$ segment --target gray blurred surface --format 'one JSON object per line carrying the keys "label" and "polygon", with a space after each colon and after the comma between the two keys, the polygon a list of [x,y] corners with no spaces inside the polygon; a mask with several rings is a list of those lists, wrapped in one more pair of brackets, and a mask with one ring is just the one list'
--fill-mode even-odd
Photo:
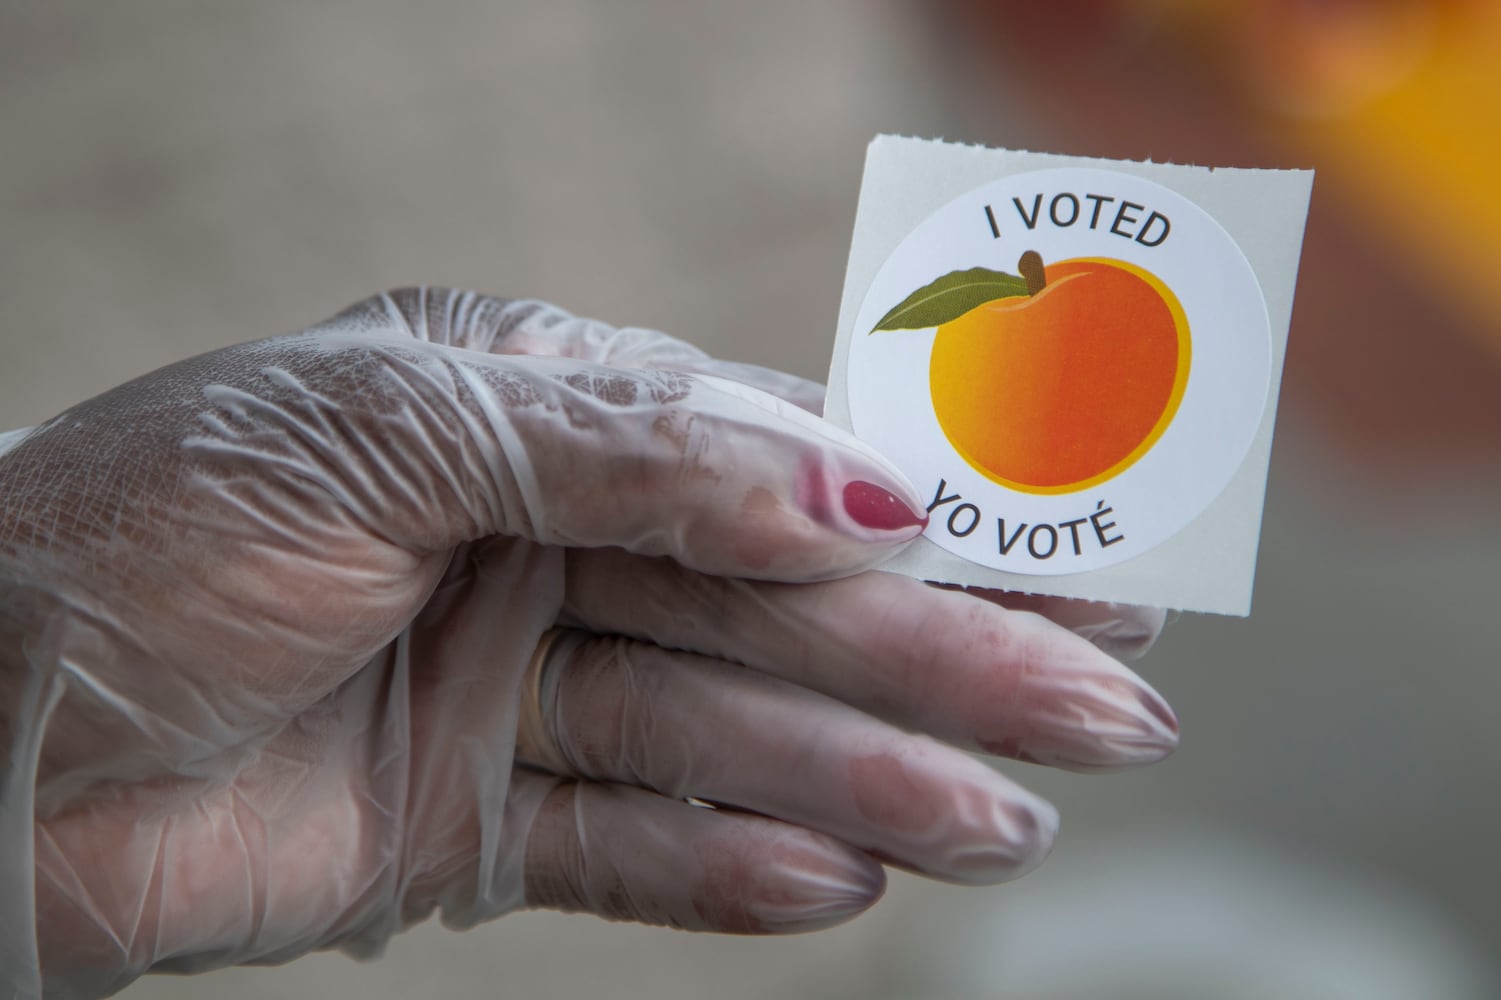
{"label": "gray blurred surface", "polygon": [[[722,355],[823,376],[866,140],[878,130],[942,136],[948,129],[942,60],[913,7],[858,1],[695,5],[667,2],[209,4],[146,0],[128,5],[10,2],[0,7],[0,293],[7,317],[0,373],[0,427],[34,423],[81,398],[193,352],[304,326],[381,287],[423,281],[547,298],[587,315],[670,330]],[[321,954],[278,970],[233,970],[200,980],[147,979],[129,997],[1005,996],[1026,998],[1331,996],[1383,969],[1385,982],[1428,982],[1430,998],[1501,996],[1488,953],[1500,936],[1495,710],[1501,696],[1492,618],[1500,553],[1492,482],[1451,488],[1426,511],[1384,512],[1377,485],[1341,481],[1287,408],[1274,464],[1254,618],[1181,620],[1141,669],[1178,708],[1186,735],[1177,758],[1140,774],[1086,778],[1007,767],[1060,804],[1065,830],[1050,865],[1016,887],[970,892],[897,878],[885,904],[846,929],[781,942],[690,936],[544,914],[519,915],[460,936],[428,925],[403,937],[374,965]],[[1181,868],[1153,844],[1183,844]]]}

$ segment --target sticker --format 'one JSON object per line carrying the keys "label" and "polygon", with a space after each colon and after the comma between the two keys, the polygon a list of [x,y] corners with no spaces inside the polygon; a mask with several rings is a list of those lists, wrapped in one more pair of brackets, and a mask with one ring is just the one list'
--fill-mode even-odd
{"label": "sticker", "polygon": [[928,499],[927,539],[964,560],[1011,573],[1052,576],[1090,571],[1132,559],[1179,533],[1214,501],[1241,466],[1263,420],[1273,375],[1273,348],[1267,308],[1254,271],[1233,239],[1212,217],[1185,196],[1139,176],[1091,167],[1065,167],[1014,174],[986,184],[946,204],[915,227],[884,260],[861,303],[849,336],[846,377],[850,427],[904,470]]}

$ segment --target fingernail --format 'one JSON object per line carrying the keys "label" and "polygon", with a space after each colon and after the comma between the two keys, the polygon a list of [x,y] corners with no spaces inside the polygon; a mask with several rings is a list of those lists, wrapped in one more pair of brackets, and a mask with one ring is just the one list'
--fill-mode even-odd
{"label": "fingernail", "polygon": [[1015,842],[1023,849],[1018,851],[1018,863],[1015,875],[1025,874],[1040,865],[1051,852],[1060,824],[1060,816],[1057,809],[1050,801],[1031,795],[1026,802],[1015,804],[1013,815],[1018,834]]}
{"label": "fingernail", "polygon": [[1056,692],[1047,699],[1053,701],[1052,710],[1044,713],[1053,720],[1049,734],[1033,740],[1026,749],[1036,761],[1071,768],[1094,770],[1140,766],[1161,760],[1171,754],[1179,742],[1178,720],[1169,705],[1150,687],[1130,676],[1095,676],[1065,692]]}
{"label": "fingernail", "polygon": [[893,493],[875,484],[865,481],[856,480],[847,484],[843,491],[843,502],[846,512],[857,524],[873,530],[894,531],[927,524],[927,514],[918,514]]}
{"label": "fingernail", "polygon": [[776,891],[768,894],[771,898],[749,901],[754,917],[766,930],[784,933],[818,930],[847,920],[871,907],[884,892],[886,883],[884,868],[867,854],[831,842],[808,858],[801,858],[782,868],[769,879]]}
{"label": "fingernail", "polygon": [[986,810],[976,815],[985,817],[982,829],[975,831],[985,835],[972,837],[967,844],[954,850],[946,860],[944,877],[976,885],[993,884],[1018,878],[1039,866],[1051,851],[1059,826],[1059,813],[1052,803],[1013,785]]}
{"label": "fingernail", "polygon": [[1096,620],[1087,620],[1083,623],[1068,621],[1060,622],[1116,660],[1137,660],[1150,649],[1164,629],[1167,613],[1164,609],[1117,604],[1090,604],[1086,606],[1091,617],[1103,611],[1111,613]]}
{"label": "fingernail", "polygon": [[1154,691],[1148,688],[1144,688],[1137,691],[1139,701],[1143,708],[1163,725],[1164,729],[1171,734],[1174,747],[1180,732],[1178,720],[1174,712],[1164,699]]}
{"label": "fingernail", "polygon": [[1115,698],[1103,699],[1097,714],[1094,729],[1102,744],[1113,752],[1116,765],[1133,766],[1153,763],[1169,756],[1179,743],[1179,727],[1175,714],[1162,698],[1143,684],[1131,684],[1124,690],[1115,691]]}

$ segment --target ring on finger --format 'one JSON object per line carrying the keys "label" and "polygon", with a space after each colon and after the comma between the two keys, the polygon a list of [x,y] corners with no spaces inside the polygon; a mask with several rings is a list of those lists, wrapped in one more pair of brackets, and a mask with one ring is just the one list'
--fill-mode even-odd
{"label": "ring on finger", "polygon": [[574,768],[562,753],[551,735],[547,721],[555,704],[558,670],[548,670],[550,660],[561,651],[560,647],[572,648],[579,640],[577,633],[561,628],[551,628],[539,638],[522,681],[515,754],[519,762],[563,776],[574,776]]}

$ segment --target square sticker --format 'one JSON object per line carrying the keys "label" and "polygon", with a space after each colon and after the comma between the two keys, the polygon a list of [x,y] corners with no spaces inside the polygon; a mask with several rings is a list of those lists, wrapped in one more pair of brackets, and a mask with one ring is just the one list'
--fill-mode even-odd
{"label": "square sticker", "polygon": [[882,568],[942,583],[1238,615],[1248,615],[1277,397],[1313,172],[1209,168],[1036,154],[880,135],[868,151],[830,374],[825,415],[896,462],[927,500],[929,523],[922,537]]}

